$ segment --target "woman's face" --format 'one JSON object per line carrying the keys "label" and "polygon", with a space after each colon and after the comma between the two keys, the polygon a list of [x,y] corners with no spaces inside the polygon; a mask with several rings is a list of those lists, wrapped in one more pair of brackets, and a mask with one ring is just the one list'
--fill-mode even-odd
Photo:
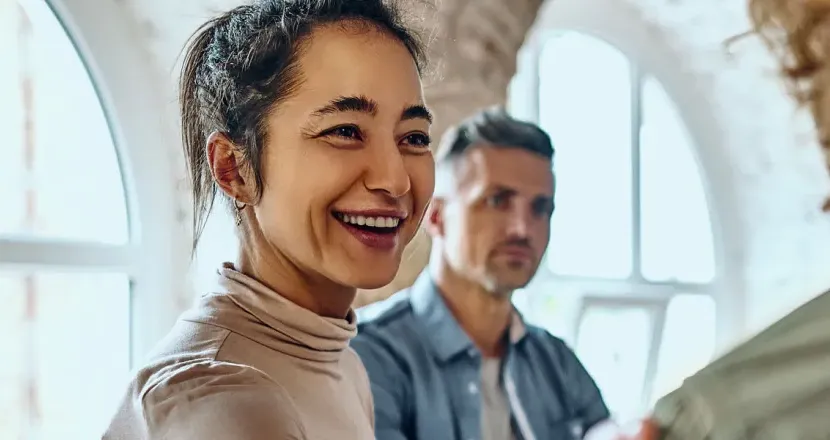
{"label": "woman's face", "polygon": [[416,233],[434,188],[434,160],[428,145],[431,116],[424,103],[420,78],[413,57],[399,41],[378,31],[368,30],[352,31],[336,24],[316,29],[301,54],[299,64],[302,81],[291,97],[279,105],[267,119],[267,140],[262,156],[263,195],[253,208],[267,245],[277,254],[310,275],[321,276],[341,285],[359,288],[378,288],[390,282],[398,270],[403,250]]}

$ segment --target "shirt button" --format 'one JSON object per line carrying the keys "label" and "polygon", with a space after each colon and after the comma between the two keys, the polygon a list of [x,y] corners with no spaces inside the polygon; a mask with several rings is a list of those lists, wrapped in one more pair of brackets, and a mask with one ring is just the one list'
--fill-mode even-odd
{"label": "shirt button", "polygon": [[478,389],[477,385],[473,382],[470,382],[468,385],[468,392],[471,394],[477,394],[478,390]]}

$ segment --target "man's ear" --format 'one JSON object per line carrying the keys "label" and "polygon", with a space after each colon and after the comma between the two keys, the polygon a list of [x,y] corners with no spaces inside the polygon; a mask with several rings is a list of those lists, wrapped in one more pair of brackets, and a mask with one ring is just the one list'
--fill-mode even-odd
{"label": "man's ear", "polygon": [[243,155],[239,147],[230,140],[226,134],[218,131],[212,133],[207,139],[207,158],[212,176],[217,185],[227,196],[244,204],[252,204],[256,193],[255,182],[246,172],[243,165]]}
{"label": "man's ear", "polygon": [[434,197],[427,209],[424,224],[425,229],[430,236],[435,238],[444,236],[444,213],[446,205],[446,201],[442,198]]}

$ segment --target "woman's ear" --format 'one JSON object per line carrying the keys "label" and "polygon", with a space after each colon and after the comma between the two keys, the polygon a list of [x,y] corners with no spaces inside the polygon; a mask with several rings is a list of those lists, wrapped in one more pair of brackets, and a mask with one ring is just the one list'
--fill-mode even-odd
{"label": "woman's ear", "polygon": [[250,178],[244,171],[244,157],[238,146],[230,140],[225,133],[217,131],[212,133],[207,140],[207,158],[213,179],[221,190],[232,199],[244,204],[253,204],[256,191],[254,179]]}

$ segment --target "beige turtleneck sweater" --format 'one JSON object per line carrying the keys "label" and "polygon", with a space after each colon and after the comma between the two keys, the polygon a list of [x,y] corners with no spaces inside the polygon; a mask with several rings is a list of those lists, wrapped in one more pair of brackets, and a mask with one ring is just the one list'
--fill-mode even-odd
{"label": "beige turtleneck sweater", "polygon": [[219,274],[224,293],[206,295],[195,308],[185,313],[155,351],[147,364],[136,373],[119,408],[102,439],[109,440],[328,440],[338,438],[357,440],[373,440],[373,411],[369,381],[361,361],[347,345],[356,332],[355,315],[350,311],[346,320],[321,317],[292,303],[253,279],[226,265]]}

